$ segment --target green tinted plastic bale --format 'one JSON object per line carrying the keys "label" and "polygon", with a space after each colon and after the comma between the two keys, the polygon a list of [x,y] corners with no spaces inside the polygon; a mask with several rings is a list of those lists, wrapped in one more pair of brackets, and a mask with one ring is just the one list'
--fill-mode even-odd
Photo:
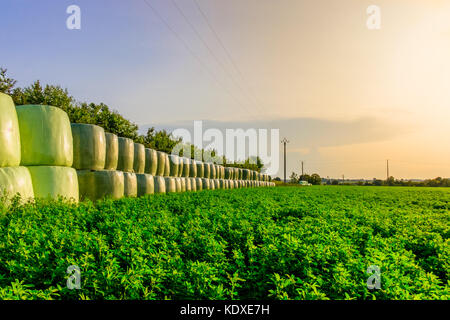
{"label": "green tinted plastic bale", "polygon": [[176,182],[175,179],[177,178],[169,177],[164,177],[166,186],[166,193],[172,193],[177,192]]}
{"label": "green tinted plastic bale", "polygon": [[233,175],[234,171],[233,168],[227,167],[225,169],[225,179],[229,179],[227,180],[233,179],[234,173]]}
{"label": "green tinted plastic bale", "polygon": [[11,97],[0,92],[0,167],[15,166],[19,166],[21,161],[21,147],[19,125],[15,106]]}
{"label": "green tinted plastic bale", "polygon": [[134,162],[133,160],[134,173],[139,174],[143,174],[145,171],[145,164],[146,160],[145,147],[144,145],[138,143],[134,143]]}
{"label": "green tinted plastic bale", "polygon": [[215,179],[216,177],[216,169],[215,164],[211,163],[209,164],[210,170],[210,179]]}
{"label": "green tinted plastic bale", "polygon": [[137,193],[138,197],[141,197],[146,195],[153,194],[155,193],[154,178],[152,175],[146,174],[136,174],[137,182]]}
{"label": "green tinted plastic bale", "polygon": [[73,167],[78,170],[102,170],[105,168],[106,156],[106,136],[103,128],[95,125],[72,123],[71,127],[73,139]]}
{"label": "green tinted plastic bale", "polygon": [[246,169],[245,170],[244,168],[243,173],[242,179],[245,180],[249,180],[250,178],[250,170]]}
{"label": "green tinted plastic bale", "polygon": [[117,170],[125,172],[129,172],[132,173],[134,169],[134,143],[132,139],[120,137],[118,138],[119,146],[119,153]]}
{"label": "green tinted plastic bale", "polygon": [[219,182],[219,188],[221,189],[225,189],[225,181],[222,179],[220,179]]}
{"label": "green tinted plastic bale", "polygon": [[202,163],[203,171],[203,177],[207,179],[211,178],[210,177],[210,168],[208,163]]}
{"label": "green tinted plastic bale", "polygon": [[181,184],[181,192],[186,192],[187,190],[187,185],[186,178],[182,177],[180,179],[179,177]]}
{"label": "green tinted plastic bale", "polygon": [[234,180],[241,180],[242,178],[242,169],[238,168],[234,168]]}
{"label": "green tinted plastic bale", "polygon": [[215,190],[215,184],[213,179],[209,179],[209,189],[211,190]]}
{"label": "green tinted plastic bale", "polygon": [[170,176],[170,162],[169,155],[165,153],[164,152],[165,161],[165,165],[164,176]]}
{"label": "green tinted plastic bale", "polygon": [[164,177],[159,176],[155,176],[154,179],[154,183],[155,193],[166,193],[166,185]]}
{"label": "green tinted plastic bale", "polygon": [[210,188],[210,179],[206,178],[202,178],[202,190],[209,190]]}
{"label": "green tinted plastic bale", "polygon": [[137,182],[137,178],[135,173],[128,172],[124,172],[124,196],[127,197],[137,197],[138,191]]}
{"label": "green tinted plastic bale", "polygon": [[203,183],[202,179],[204,178],[195,178],[196,186],[196,191],[202,191],[203,189]]}
{"label": "green tinted plastic bale", "polygon": [[34,198],[34,194],[31,176],[29,170],[25,167],[7,167],[3,168],[0,168],[0,201],[5,199],[5,203],[8,207],[10,199],[17,195],[21,196],[21,202],[23,203]]}
{"label": "green tinted plastic bale", "polygon": [[182,176],[186,178],[190,176],[191,160],[188,158],[182,158],[183,162],[183,171]]}
{"label": "green tinted plastic bale", "polygon": [[197,177],[200,178],[204,178],[204,167],[203,162],[199,161],[196,162],[197,168]]}
{"label": "green tinted plastic bale", "polygon": [[193,178],[197,177],[197,161],[192,159],[190,159],[190,166],[189,173],[189,177]]}
{"label": "green tinted plastic bale", "polygon": [[165,168],[165,163],[166,159],[165,157],[165,153],[161,152],[162,151],[157,151],[157,176],[164,176]]}
{"label": "green tinted plastic bale", "polygon": [[79,185],[76,170],[68,167],[52,166],[30,166],[28,169],[30,173],[32,181],[35,198],[56,199],[62,197],[69,201],[78,202],[79,200]]}
{"label": "green tinted plastic bale", "polygon": [[146,148],[145,151],[145,173],[148,174],[155,176],[157,174],[158,164],[158,156],[156,151],[152,149]]}
{"label": "green tinted plastic bale", "polygon": [[197,187],[196,178],[191,177],[190,179],[189,177],[190,183],[191,191],[195,191],[193,192],[197,191]]}
{"label": "green tinted plastic bale", "polygon": [[119,150],[118,137],[117,135],[110,133],[105,133],[106,145],[105,166],[104,170],[116,170],[118,165]]}
{"label": "green tinted plastic bale", "polygon": [[124,197],[124,175],[121,171],[109,170],[101,170],[97,171],[85,170],[77,170],[80,198],[83,201],[88,199],[92,201],[95,201],[107,198],[116,200]]}
{"label": "green tinted plastic bale", "polygon": [[219,179],[214,179],[214,183],[215,189],[220,189],[220,184]]}
{"label": "green tinted plastic bale", "polygon": [[184,178],[185,180],[186,192],[188,192],[192,191],[191,180],[191,178]]}
{"label": "green tinted plastic bale", "polygon": [[71,167],[73,163],[73,140],[70,122],[67,114],[62,110],[55,107],[39,105],[25,105],[16,107],[20,131],[21,151],[21,164],[25,166],[60,166]]}
{"label": "green tinted plastic bale", "polygon": [[181,158],[176,155],[169,155],[170,165],[170,176],[174,177],[178,177],[179,176],[179,172],[180,166]]}

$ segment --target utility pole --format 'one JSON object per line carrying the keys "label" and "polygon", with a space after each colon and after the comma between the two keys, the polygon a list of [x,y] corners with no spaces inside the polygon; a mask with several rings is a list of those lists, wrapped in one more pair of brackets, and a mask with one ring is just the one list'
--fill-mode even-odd
{"label": "utility pole", "polygon": [[284,145],[284,183],[286,183],[286,144],[290,142],[285,138],[281,141]]}
{"label": "utility pole", "polygon": [[304,174],[304,161],[301,161],[302,171],[302,177]]}
{"label": "utility pole", "polygon": [[345,183],[345,178],[343,173],[342,178],[342,182]]}
{"label": "utility pole", "polygon": [[385,181],[389,181],[389,176],[390,178],[389,173],[389,161],[388,159],[386,163],[387,167],[386,165],[387,173],[387,180]]}

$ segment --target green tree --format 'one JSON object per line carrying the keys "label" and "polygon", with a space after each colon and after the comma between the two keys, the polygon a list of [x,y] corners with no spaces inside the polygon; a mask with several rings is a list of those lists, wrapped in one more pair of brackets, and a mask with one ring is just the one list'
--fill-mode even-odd
{"label": "green tree", "polygon": [[316,173],[315,173],[311,175],[309,180],[307,181],[310,183],[314,185],[321,185],[322,181],[321,177]]}
{"label": "green tree", "polygon": [[11,95],[12,91],[15,86],[17,82],[16,80],[7,77],[7,69],[3,68],[0,68],[0,92],[10,95]]}
{"label": "green tree", "polygon": [[294,172],[293,171],[289,178],[291,183],[293,183],[297,184],[299,182],[299,178],[298,175]]}

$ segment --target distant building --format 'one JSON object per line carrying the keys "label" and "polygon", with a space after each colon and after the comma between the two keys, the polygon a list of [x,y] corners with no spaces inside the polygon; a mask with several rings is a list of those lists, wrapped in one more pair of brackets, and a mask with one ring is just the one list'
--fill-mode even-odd
{"label": "distant building", "polygon": [[313,184],[306,182],[308,181],[299,181],[299,185],[310,186]]}

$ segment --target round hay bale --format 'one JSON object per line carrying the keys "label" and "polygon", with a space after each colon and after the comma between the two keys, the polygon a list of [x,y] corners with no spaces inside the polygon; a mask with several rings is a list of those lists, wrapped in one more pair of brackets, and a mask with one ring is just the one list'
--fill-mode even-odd
{"label": "round hay bale", "polygon": [[156,151],[152,149],[146,148],[145,151],[146,164],[145,167],[145,173],[155,176],[157,174],[158,164],[158,155]]}
{"label": "round hay bale", "polygon": [[215,190],[215,184],[213,179],[209,179],[209,189],[211,190]]}
{"label": "round hay bale", "polygon": [[23,203],[34,198],[34,194],[32,180],[29,170],[25,167],[6,167],[4,168],[0,168],[0,199],[5,200],[5,203],[8,207],[9,203],[9,200],[17,195],[21,196],[21,202]]}
{"label": "round hay bale", "polygon": [[197,177],[197,161],[192,159],[190,159],[190,164],[189,177],[193,178]]}
{"label": "round hay bale", "polygon": [[105,165],[104,169],[107,170],[116,170],[118,165],[119,149],[118,136],[114,134],[110,133],[105,133],[106,146]]}
{"label": "round hay bale", "polygon": [[92,124],[84,124],[72,123],[71,128],[73,140],[73,167],[78,170],[102,170],[105,168],[106,160],[106,136],[103,128]]}
{"label": "round hay bale", "polygon": [[183,158],[180,155],[179,157],[179,169],[177,177],[181,177],[183,176],[184,164]]}
{"label": "round hay bale", "polygon": [[60,166],[71,167],[73,163],[73,140],[70,122],[67,114],[62,110],[56,107],[39,105],[25,105],[16,107],[20,132],[21,156],[21,164],[25,166]]}
{"label": "round hay bale", "polygon": [[182,158],[183,162],[183,171],[182,176],[186,178],[190,176],[190,174],[191,162],[189,158]]}
{"label": "round hay bale", "polygon": [[169,155],[170,165],[170,176],[174,177],[178,177],[179,176],[179,172],[180,166],[181,158],[176,155]]}
{"label": "round hay bale", "polygon": [[177,188],[175,178],[171,177],[164,177],[166,185],[166,193],[173,193],[177,192]]}
{"label": "round hay bale", "polygon": [[203,183],[202,179],[204,178],[195,178],[196,186],[196,191],[202,191],[203,189]]}
{"label": "round hay bale", "polygon": [[220,184],[219,179],[214,179],[214,185],[215,189],[220,189]]}
{"label": "round hay bale", "polygon": [[185,182],[185,184],[186,190],[184,191],[188,192],[192,191],[191,180],[191,178],[187,177],[189,178],[184,178]]}
{"label": "round hay bale", "polygon": [[80,200],[84,201],[88,199],[92,201],[96,201],[104,198],[119,199],[124,197],[124,176],[121,171],[105,170],[96,171],[86,170],[78,170],[77,172],[79,187]]}
{"label": "round hay bale", "polygon": [[146,195],[153,194],[155,193],[154,178],[152,175],[146,174],[136,174],[137,180],[137,193],[138,197],[141,197]]}
{"label": "round hay bale", "polygon": [[175,179],[174,177],[175,181],[176,192],[182,192],[182,186],[181,179],[180,177],[176,177]]}
{"label": "round hay bale", "polygon": [[28,169],[30,173],[33,186],[34,194],[36,198],[53,199],[57,199],[61,197],[74,202],[79,202],[79,185],[76,170],[68,167],[52,166],[30,166]]}
{"label": "round hay bale", "polygon": [[204,174],[204,178],[205,178],[209,179],[211,175],[210,164],[208,163],[203,163]]}
{"label": "round hay bale", "polygon": [[219,181],[220,187],[219,185],[220,189],[226,189],[225,180],[221,179]]}
{"label": "round hay bale", "polygon": [[180,179],[181,185],[181,192],[186,192],[187,190],[187,185],[186,178],[182,177],[178,178]]}
{"label": "round hay bale", "polygon": [[[15,106],[11,97],[0,92],[0,167],[15,167],[20,165],[21,159],[21,147],[19,125]],[[16,187],[12,187],[11,190],[12,190]],[[17,171],[24,171],[21,169]],[[22,191],[26,193],[24,189]],[[21,187],[16,186],[20,189]]]}
{"label": "round hay bale", "polygon": [[163,175],[164,177],[165,169],[166,165],[165,164],[166,159],[165,155],[166,154],[160,151],[157,151],[157,175],[162,177]]}
{"label": "round hay bale", "polygon": [[164,176],[170,176],[170,162],[169,155],[165,153],[164,152],[165,162]]}
{"label": "round hay bale", "polygon": [[132,139],[120,137],[118,138],[119,146],[119,153],[117,170],[125,172],[133,172],[134,168],[134,143]]}
{"label": "round hay bale", "polygon": [[216,173],[217,175],[216,169],[216,165],[212,163],[209,164],[210,168],[210,179],[216,179]]}
{"label": "round hay bale", "polygon": [[227,167],[225,169],[225,179],[233,179],[234,173],[233,175],[234,171],[233,168]]}
{"label": "round hay bale", "polygon": [[202,190],[209,190],[210,188],[210,179],[208,178],[202,178]]}
{"label": "round hay bale", "polygon": [[192,177],[190,179],[189,177],[191,187],[191,191],[197,191],[197,187],[196,178]]}
{"label": "round hay bale", "polygon": [[155,176],[154,179],[154,187],[155,193],[166,193],[166,183],[164,177],[159,176]]}
{"label": "round hay bale", "polygon": [[197,168],[197,177],[200,178],[204,178],[204,166],[203,162],[199,161],[196,162]]}
{"label": "round hay bale", "polygon": [[124,172],[124,196],[127,197],[137,197],[137,191],[138,193],[137,184],[137,178],[135,173],[128,172]]}
{"label": "round hay bale", "polygon": [[144,145],[138,143],[134,143],[134,160],[133,165],[134,169],[134,173],[139,174],[143,174],[145,171],[145,164],[146,160],[145,147]]}

